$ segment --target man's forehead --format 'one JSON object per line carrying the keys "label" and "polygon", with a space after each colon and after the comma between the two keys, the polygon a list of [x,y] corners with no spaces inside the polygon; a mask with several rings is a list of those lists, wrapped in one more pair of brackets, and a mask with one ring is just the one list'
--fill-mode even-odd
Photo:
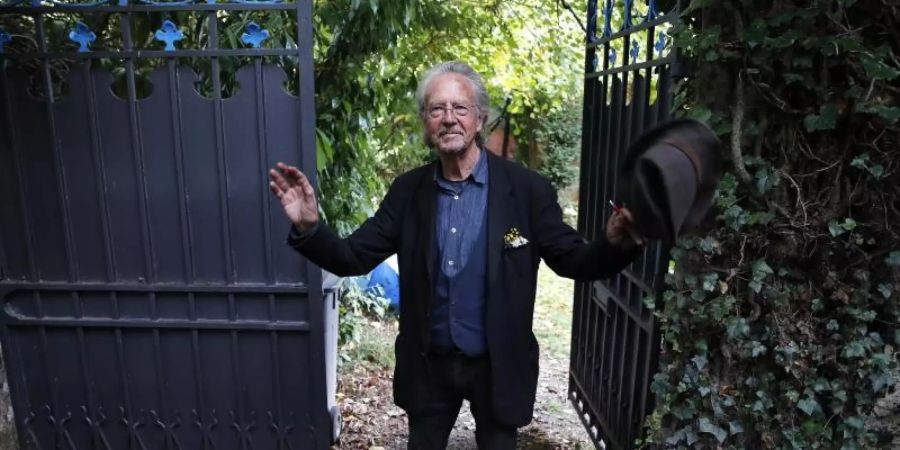
{"label": "man's forehead", "polygon": [[425,94],[425,98],[430,101],[433,100],[443,101],[450,100],[468,100],[470,101],[474,99],[474,91],[469,80],[460,74],[454,73],[447,73],[436,76],[428,85]]}

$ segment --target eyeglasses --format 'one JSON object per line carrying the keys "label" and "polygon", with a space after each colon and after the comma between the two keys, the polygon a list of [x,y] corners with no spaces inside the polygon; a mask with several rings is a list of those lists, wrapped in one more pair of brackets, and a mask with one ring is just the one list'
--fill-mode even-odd
{"label": "eyeglasses", "polygon": [[468,105],[470,106],[455,104],[449,107],[443,106],[434,106],[428,107],[426,111],[431,118],[440,118],[444,116],[445,111],[452,111],[453,115],[457,117],[464,117],[470,114],[471,110],[476,109],[477,105]]}

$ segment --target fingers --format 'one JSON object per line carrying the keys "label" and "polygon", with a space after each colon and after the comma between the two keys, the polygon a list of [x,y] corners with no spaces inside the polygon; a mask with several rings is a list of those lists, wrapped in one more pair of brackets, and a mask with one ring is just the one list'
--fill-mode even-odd
{"label": "fingers", "polygon": [[315,200],[314,190],[309,180],[300,170],[293,166],[278,162],[276,166],[278,170],[274,169],[270,169],[269,176],[271,180],[270,187],[275,195],[279,198],[288,190],[295,187],[299,187],[304,197],[308,200]]}

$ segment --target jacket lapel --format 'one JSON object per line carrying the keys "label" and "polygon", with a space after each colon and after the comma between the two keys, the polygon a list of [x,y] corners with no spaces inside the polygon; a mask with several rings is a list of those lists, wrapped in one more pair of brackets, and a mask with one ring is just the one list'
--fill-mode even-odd
{"label": "jacket lapel", "polygon": [[420,236],[422,244],[426,246],[425,249],[426,261],[424,261],[426,268],[427,278],[426,282],[431,285],[433,278],[433,272],[435,228],[435,212],[436,208],[435,187],[433,177],[435,167],[435,163],[431,163],[430,168],[424,171],[417,190],[416,199],[416,207],[420,229],[420,233],[425,233]]}
{"label": "jacket lapel", "polygon": [[514,208],[512,185],[502,161],[497,157],[489,153],[488,158],[489,179],[488,188],[487,218],[488,222],[488,293],[499,277],[499,267],[504,241],[504,235],[513,216],[511,208]]}

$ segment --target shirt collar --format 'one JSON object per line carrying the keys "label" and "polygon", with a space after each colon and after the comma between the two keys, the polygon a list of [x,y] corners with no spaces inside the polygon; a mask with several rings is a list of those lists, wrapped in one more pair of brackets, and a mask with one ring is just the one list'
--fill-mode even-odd
{"label": "shirt collar", "polygon": [[[486,184],[488,180],[488,168],[486,150],[483,149],[479,149],[480,155],[475,167],[470,175],[466,180],[471,180],[480,185]],[[441,162],[438,158],[433,177],[435,182],[448,181],[443,176],[441,170]]]}

